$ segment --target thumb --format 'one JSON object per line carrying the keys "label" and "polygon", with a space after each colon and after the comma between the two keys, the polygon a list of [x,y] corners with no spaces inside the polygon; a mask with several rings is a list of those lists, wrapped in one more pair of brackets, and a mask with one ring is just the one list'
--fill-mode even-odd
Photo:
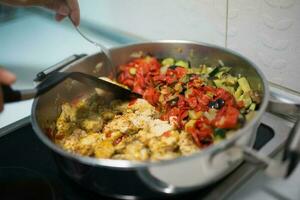
{"label": "thumb", "polygon": [[2,68],[0,68],[0,83],[7,85],[10,85],[16,81],[16,76],[12,73]]}

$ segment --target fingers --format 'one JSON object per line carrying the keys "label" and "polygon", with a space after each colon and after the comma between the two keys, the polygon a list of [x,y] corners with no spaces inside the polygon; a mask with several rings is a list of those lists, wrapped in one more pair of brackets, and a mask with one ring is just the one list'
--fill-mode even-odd
{"label": "fingers", "polygon": [[78,26],[80,22],[80,12],[79,5],[77,0],[66,0],[66,2],[70,10],[70,16],[75,26]]}
{"label": "fingers", "polygon": [[3,95],[1,87],[0,88],[0,112],[4,111],[3,110]]}
{"label": "fingers", "polygon": [[2,68],[0,68],[0,83],[7,85],[10,85],[15,82],[16,78],[16,76],[12,73]]}
{"label": "fingers", "polygon": [[[0,82],[1,84],[10,85],[15,82],[16,78],[16,76],[12,73],[2,68],[0,68]],[[0,112],[3,111],[3,96],[2,89],[0,86]]]}
{"label": "fingers", "polygon": [[63,15],[57,13],[55,17],[55,19],[59,22],[63,20],[63,19],[67,16]]}

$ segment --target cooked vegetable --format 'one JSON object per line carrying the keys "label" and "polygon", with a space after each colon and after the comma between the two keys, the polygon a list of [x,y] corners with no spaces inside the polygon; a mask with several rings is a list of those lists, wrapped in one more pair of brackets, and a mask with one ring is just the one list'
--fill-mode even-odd
{"label": "cooked vegetable", "polygon": [[174,65],[175,61],[173,58],[165,58],[164,60],[163,58],[162,65],[164,66],[168,66],[166,67],[173,65]]}
{"label": "cooked vegetable", "polygon": [[215,128],[214,131],[214,136],[219,139],[224,139],[226,136],[226,131],[223,129],[219,128]]}
{"label": "cooked vegetable", "polygon": [[[161,119],[168,121],[174,124],[178,130],[184,130],[191,134],[196,144],[201,148],[213,143],[214,130],[222,129],[225,133],[223,134],[225,139],[227,130],[236,129],[242,126],[240,116],[255,110],[260,97],[257,92],[253,92],[247,79],[242,76],[237,77],[229,73],[232,68],[225,66],[223,62],[215,67],[211,67],[206,65],[201,65],[197,68],[190,68],[189,63],[183,60],[177,60],[173,58],[167,58],[162,61],[160,70],[156,71],[156,67],[150,72],[142,77],[136,78],[132,81],[136,83],[133,87],[125,83],[128,81],[121,78],[127,74],[127,69],[120,68],[121,73],[118,80],[132,89],[137,92],[136,87],[144,89],[140,92],[149,103],[156,107],[161,114]],[[146,64],[139,60],[140,64],[137,67],[137,71],[145,71]],[[154,88],[150,95],[145,95],[150,88]],[[156,58],[153,57],[153,62],[157,63]],[[157,93],[158,98],[152,98]],[[144,83],[139,86],[138,81]],[[168,87],[161,87],[162,85]]]}
{"label": "cooked vegetable", "polygon": [[68,151],[88,156],[94,156],[100,158],[105,158],[135,160],[153,160],[172,159],[182,155],[188,155],[226,138],[228,133],[243,127],[246,121],[252,119],[261,100],[259,92],[253,91],[247,79],[243,75],[235,76],[229,73],[231,69],[222,62],[215,67],[202,64],[197,67],[191,68],[190,63],[184,60],[177,60],[171,57],[160,60],[151,56],[142,56],[120,66],[117,81],[137,93],[142,94],[144,99],[133,100],[129,102],[119,101],[114,101],[109,105],[104,105],[94,97],[75,103],[63,105],[61,114],[56,123],[57,132],[54,138],[59,145]]}
{"label": "cooked vegetable", "polygon": [[238,82],[244,93],[250,92],[251,90],[250,86],[246,78],[245,77],[241,77],[243,78],[238,79]]}
{"label": "cooked vegetable", "polygon": [[175,66],[181,66],[179,67],[189,68],[190,66],[188,62],[181,60],[179,60],[175,62]]}

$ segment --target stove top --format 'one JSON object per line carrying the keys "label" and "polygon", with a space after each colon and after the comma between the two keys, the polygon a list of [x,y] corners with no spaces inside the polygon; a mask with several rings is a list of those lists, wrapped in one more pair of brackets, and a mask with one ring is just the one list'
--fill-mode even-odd
{"label": "stove top", "polygon": [[[69,200],[85,199],[89,200],[98,199],[110,199],[84,189],[65,176],[57,167],[49,149],[38,139],[31,127],[29,117],[13,124],[0,132],[0,200],[13,199],[48,200],[60,200],[64,199]],[[171,199],[222,199],[226,197],[244,181],[248,179],[258,169],[244,162],[232,173],[222,180],[210,186],[195,192],[173,197]],[[267,155],[271,155],[277,152],[282,146],[286,138],[290,128],[284,120],[268,113],[266,113],[258,130],[254,148]]]}

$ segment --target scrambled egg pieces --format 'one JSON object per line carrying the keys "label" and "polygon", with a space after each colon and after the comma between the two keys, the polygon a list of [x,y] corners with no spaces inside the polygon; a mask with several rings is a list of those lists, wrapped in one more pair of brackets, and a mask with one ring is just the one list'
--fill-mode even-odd
{"label": "scrambled egg pieces", "polygon": [[183,131],[176,130],[173,125],[166,121],[163,121],[158,118],[159,114],[151,104],[141,98],[132,103],[116,100],[106,105],[98,98],[94,96],[81,100],[74,104],[66,103],[62,105],[62,111],[56,122],[56,131],[54,139],[57,144],[67,151],[85,156],[89,156],[99,158],[132,160],[144,161],[149,160],[154,161],[159,160],[172,159],[184,155],[189,155],[199,150],[193,141],[191,135]]}

